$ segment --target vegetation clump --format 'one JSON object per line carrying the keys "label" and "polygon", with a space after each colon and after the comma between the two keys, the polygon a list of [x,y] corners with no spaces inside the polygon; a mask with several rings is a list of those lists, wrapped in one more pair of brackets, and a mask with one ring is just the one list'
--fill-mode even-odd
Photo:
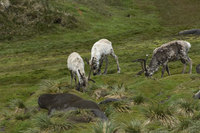
{"label": "vegetation clump", "polygon": [[94,128],[94,132],[97,133],[116,133],[118,129],[118,127],[112,122],[107,122],[109,121],[105,122],[101,122],[97,123],[97,124]]}
{"label": "vegetation clump", "polygon": [[145,99],[142,95],[138,95],[134,97],[133,100],[136,105],[138,105],[144,103]]}
{"label": "vegetation clump", "polygon": [[160,121],[162,124],[168,126],[166,125],[174,126],[175,126],[175,125],[177,122],[176,118],[173,115],[172,108],[167,107],[162,105],[156,104],[152,104],[154,105],[151,105],[145,109],[144,110],[144,114],[146,117],[147,118],[151,121]]}
{"label": "vegetation clump", "polygon": [[60,11],[59,9],[55,9],[51,4],[52,4],[52,2],[48,0],[41,0],[43,1],[35,0],[19,0],[21,1],[16,0],[12,0],[11,2],[10,0],[10,5],[4,10],[0,10],[0,23],[1,23],[0,27],[0,31],[1,35],[0,40],[7,39],[12,39],[17,36],[19,37],[22,36],[30,36],[37,33],[43,33],[49,31],[54,28],[55,28],[56,24],[72,29],[77,27],[77,19],[69,13]]}
{"label": "vegetation clump", "polygon": [[132,121],[129,122],[131,123],[125,124],[125,132],[128,133],[142,133],[142,128],[143,130],[142,123],[141,122],[136,120],[132,120]]}

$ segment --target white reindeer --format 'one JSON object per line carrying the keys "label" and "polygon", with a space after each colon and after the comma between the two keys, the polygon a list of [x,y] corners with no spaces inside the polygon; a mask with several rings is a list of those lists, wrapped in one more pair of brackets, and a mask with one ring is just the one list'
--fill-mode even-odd
{"label": "white reindeer", "polygon": [[104,59],[106,60],[106,64],[104,72],[105,75],[107,73],[107,69],[108,61],[107,56],[110,55],[114,57],[116,61],[117,65],[117,69],[118,73],[120,73],[120,69],[119,65],[118,58],[115,54],[113,49],[112,44],[109,40],[105,39],[100,39],[102,40],[97,41],[93,46],[91,50],[91,58],[89,62],[90,65],[92,70],[93,70],[93,75],[95,75],[100,74],[101,70],[101,67]]}
{"label": "white reindeer", "polygon": [[143,73],[141,72],[145,72],[145,76],[151,76],[158,70],[159,66],[163,66],[162,73],[161,77],[163,77],[165,70],[167,71],[168,75],[170,75],[170,72],[168,66],[168,62],[180,60],[184,65],[183,72],[181,73],[184,73],[186,69],[186,66],[189,62],[190,66],[189,72],[191,75],[192,71],[192,60],[189,58],[188,53],[189,49],[191,48],[191,44],[189,42],[181,40],[175,40],[177,41],[172,41],[162,45],[154,50],[152,58],[148,67],[146,65],[146,60],[148,59],[139,59],[134,61],[134,62],[138,61],[142,63],[143,63],[142,66],[143,70],[138,73],[139,75]]}
{"label": "white reindeer", "polygon": [[[89,78],[91,77],[86,77],[84,67],[84,62],[80,55],[76,52],[74,52],[70,54],[67,61],[67,66],[70,71],[71,77],[71,86],[74,78],[75,82],[76,88],[79,92],[80,90],[80,88],[83,87],[85,88],[87,86],[88,82],[88,80],[95,82],[91,79]],[[76,76],[77,76],[79,81],[77,86],[77,81]]]}

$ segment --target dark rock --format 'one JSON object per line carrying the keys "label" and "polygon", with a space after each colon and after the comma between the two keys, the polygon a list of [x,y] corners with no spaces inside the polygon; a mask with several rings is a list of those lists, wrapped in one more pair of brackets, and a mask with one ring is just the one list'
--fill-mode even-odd
{"label": "dark rock", "polygon": [[38,103],[40,108],[46,109],[50,112],[48,112],[49,116],[53,110],[64,110],[79,109],[88,109],[92,111],[95,115],[95,116],[99,117],[104,120],[107,120],[107,118],[104,113],[100,110],[99,106],[94,102],[89,100],[85,100],[73,94],[67,93],[59,93],[57,94],[45,94],[41,95],[38,99]]}
{"label": "dark rock", "polygon": [[200,74],[200,63],[198,66],[197,64],[196,71],[196,72]]}
{"label": "dark rock", "polygon": [[180,35],[190,35],[188,34],[196,35],[200,35],[200,29],[191,29],[189,30],[180,31],[179,34]]}
{"label": "dark rock", "polygon": [[198,99],[200,99],[200,91],[198,91],[194,96],[193,94],[193,98]]}

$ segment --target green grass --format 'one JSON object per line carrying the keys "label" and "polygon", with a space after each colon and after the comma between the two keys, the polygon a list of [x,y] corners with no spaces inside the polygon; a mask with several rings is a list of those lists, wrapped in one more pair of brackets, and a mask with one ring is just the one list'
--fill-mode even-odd
{"label": "green grass", "polygon": [[[35,124],[35,119],[47,114],[46,110],[37,111],[37,99],[40,94],[46,93],[69,92],[94,101],[99,102],[110,97],[125,99],[119,102],[113,103],[106,107],[101,107],[112,121],[117,125],[119,131],[125,131],[123,123],[126,123],[131,130],[141,131],[133,121],[134,120],[142,121],[142,131],[149,132],[169,131],[170,132],[178,130],[187,132],[192,127],[188,126],[191,119],[194,123],[194,133],[198,128],[198,122],[199,118],[197,114],[200,105],[198,100],[193,100],[192,95],[199,89],[200,83],[200,75],[196,74],[194,67],[199,64],[200,52],[200,37],[196,36],[182,37],[175,35],[181,30],[191,28],[198,28],[200,14],[199,16],[198,0],[184,0],[178,3],[172,0],[167,0],[163,2],[157,1],[145,0],[141,1],[137,0],[79,0],[75,1],[69,0],[58,0],[49,2],[51,6],[61,11],[69,13],[78,20],[77,28],[72,29],[55,25],[44,33],[36,33],[30,37],[24,36],[19,36],[15,37],[11,40],[1,40],[0,45],[0,131],[2,127],[7,132],[17,133],[22,132],[40,132],[40,127]],[[70,53],[74,51],[78,52],[83,57],[89,58],[92,45],[101,38],[106,38],[112,41],[115,52],[119,59],[121,69],[121,73],[117,75],[117,66],[113,58],[109,56],[108,74],[92,77],[96,81],[95,85],[91,82],[86,93],[76,92],[74,86],[70,87],[70,75],[66,65],[67,58]],[[180,61],[169,63],[169,67],[172,75],[168,77],[166,72],[162,79],[160,70],[154,74],[152,79],[141,76],[136,76],[137,72],[141,70],[140,64],[131,61],[138,58],[144,58],[146,54],[152,55],[152,51],[157,47],[164,43],[176,39],[182,39],[188,41],[193,45],[188,54],[193,61],[193,74],[180,74],[182,70],[183,66]],[[55,125],[43,129],[47,132],[55,129],[64,132],[82,132],[94,132],[93,126],[97,124],[98,131],[102,123],[98,125],[96,121],[91,121],[88,123],[77,123],[69,129],[65,128],[68,125],[63,125],[64,120],[56,124],[55,120],[62,119],[56,116],[52,118],[44,117],[45,122],[48,126],[48,120]],[[154,116],[157,118],[163,118],[167,117],[166,120],[161,120],[148,122],[146,116]],[[94,93],[98,90],[106,90],[103,96],[97,97]],[[173,125],[168,124],[172,119],[179,124],[180,129],[176,129]],[[175,113],[171,115],[166,113],[171,107]],[[151,103],[160,104],[161,108],[154,107]],[[90,67],[86,64],[86,73],[88,74]],[[150,113],[145,115],[144,111],[149,109]],[[182,98],[185,102],[178,103]],[[181,114],[183,118],[178,117]],[[112,124],[110,129],[113,129]],[[194,105],[190,104],[197,103]]]}

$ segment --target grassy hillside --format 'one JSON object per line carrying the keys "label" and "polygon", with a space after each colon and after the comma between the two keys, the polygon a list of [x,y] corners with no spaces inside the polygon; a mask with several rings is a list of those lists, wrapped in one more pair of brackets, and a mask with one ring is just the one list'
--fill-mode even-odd
{"label": "grassy hillside", "polygon": [[[200,37],[196,36],[177,36],[178,31],[190,28],[197,28],[200,23],[199,6],[199,0],[166,0],[161,2],[160,0],[125,0],[57,0],[55,1],[49,1],[49,5],[55,12],[55,8],[60,13],[69,13],[76,21],[76,27],[71,29],[65,26],[54,24],[40,32],[34,30],[34,28],[26,29],[31,33],[28,37],[25,35],[20,35],[16,37],[2,40],[0,44],[0,131],[8,133],[33,132],[90,132],[99,131],[103,125],[96,119],[90,120],[91,114],[87,112],[82,111],[66,113],[55,113],[52,117],[47,117],[47,110],[37,110],[37,99],[40,94],[47,93],[68,92],[76,94],[84,98],[99,102],[108,97],[120,98],[124,99],[123,101],[107,105],[101,107],[108,117],[111,122],[108,128],[113,130],[117,128],[118,132],[131,132],[135,131],[146,132],[194,132],[198,131],[200,102],[192,98],[193,94],[200,89],[200,75],[196,74],[195,69],[196,65],[199,64],[200,52]],[[90,51],[93,44],[101,38],[106,38],[112,41],[115,52],[119,59],[121,69],[121,73],[117,75],[116,64],[113,58],[109,56],[108,74],[93,77],[96,83],[90,83],[86,93],[82,93],[75,91],[75,87],[70,87],[70,76],[66,66],[66,61],[69,54],[74,51],[79,52],[82,57],[90,57]],[[160,70],[150,79],[143,76],[134,76],[141,69],[140,64],[130,62],[138,58],[144,58],[147,53],[151,56],[153,49],[164,43],[176,39],[182,39],[188,41],[193,45],[188,54],[193,61],[193,74],[180,74],[184,65],[179,62],[168,63],[172,76],[165,75],[164,78],[160,78]],[[78,122],[74,123],[67,119],[70,115],[86,119],[90,122]],[[90,67],[86,64],[86,72],[88,73]],[[61,86],[61,90],[57,89]]]}

